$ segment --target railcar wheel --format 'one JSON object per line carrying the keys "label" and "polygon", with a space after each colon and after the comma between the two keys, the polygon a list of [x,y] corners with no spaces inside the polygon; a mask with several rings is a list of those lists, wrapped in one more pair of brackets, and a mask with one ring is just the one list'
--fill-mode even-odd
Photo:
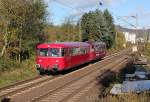
{"label": "railcar wheel", "polygon": [[41,70],[39,72],[40,75],[44,75],[45,73],[45,71]]}

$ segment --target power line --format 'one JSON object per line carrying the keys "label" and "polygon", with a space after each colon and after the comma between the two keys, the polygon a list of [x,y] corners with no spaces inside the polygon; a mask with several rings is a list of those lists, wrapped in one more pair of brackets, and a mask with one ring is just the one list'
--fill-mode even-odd
{"label": "power line", "polygon": [[122,21],[123,21],[131,26],[136,28],[136,26],[130,23],[124,19],[119,17],[116,18],[119,19]]}
{"label": "power line", "polygon": [[80,9],[80,10],[74,7],[68,5],[62,2],[55,0],[53,0],[53,1],[62,5],[66,7],[70,8],[74,10],[78,10],[84,13],[84,11]]}

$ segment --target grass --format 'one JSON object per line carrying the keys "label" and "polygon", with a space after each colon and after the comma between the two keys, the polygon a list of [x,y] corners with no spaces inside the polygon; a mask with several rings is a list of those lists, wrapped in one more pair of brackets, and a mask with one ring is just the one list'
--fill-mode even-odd
{"label": "grass", "polygon": [[9,66],[12,68],[8,68],[10,69],[2,72],[1,70],[0,77],[0,87],[1,87],[12,84],[13,83],[23,80],[25,80],[33,77],[37,75],[38,73],[34,67],[34,59],[33,57],[23,62],[16,67],[17,66]]}
{"label": "grass", "polygon": [[115,53],[116,53],[121,50],[121,49],[113,47],[109,49],[107,49],[107,55],[109,55]]}
{"label": "grass", "polygon": [[103,86],[99,85],[98,87],[98,85],[96,86],[90,91],[88,95],[85,96],[85,102],[149,102],[150,98],[150,94],[145,93],[137,94],[131,94],[133,93],[128,94],[124,95],[126,94],[122,95],[115,95],[107,94],[107,95],[103,97],[99,97],[100,91],[98,90],[102,90],[102,89]]}
{"label": "grass", "polygon": [[97,100],[94,102],[149,102],[150,98],[149,94],[143,93],[141,94],[135,94],[121,95],[116,96],[108,95],[107,97],[100,99],[102,100]]}
{"label": "grass", "polygon": [[140,51],[144,53],[143,54],[149,57],[150,57],[150,43],[146,43],[145,46],[144,51]]}

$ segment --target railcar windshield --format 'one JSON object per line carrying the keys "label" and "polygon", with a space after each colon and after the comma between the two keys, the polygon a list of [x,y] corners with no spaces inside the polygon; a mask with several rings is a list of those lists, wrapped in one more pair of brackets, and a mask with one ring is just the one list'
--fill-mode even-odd
{"label": "railcar windshield", "polygon": [[60,49],[58,48],[50,48],[50,55],[48,56],[55,57],[59,57],[60,55]]}
{"label": "railcar windshield", "polygon": [[48,51],[48,49],[46,48],[40,48],[42,49],[38,49],[39,53],[39,56],[49,56]]}
{"label": "railcar windshield", "polygon": [[38,51],[38,55],[41,56],[47,57],[45,56],[50,57],[60,57],[61,56],[60,52],[60,48],[48,48],[50,49],[46,48],[39,48]]}

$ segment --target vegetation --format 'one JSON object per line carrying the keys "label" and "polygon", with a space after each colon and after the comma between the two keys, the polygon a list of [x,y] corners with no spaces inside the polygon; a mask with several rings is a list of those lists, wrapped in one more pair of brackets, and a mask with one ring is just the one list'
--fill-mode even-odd
{"label": "vegetation", "polygon": [[112,15],[111,15],[107,9],[104,11],[103,17],[104,16],[106,23],[106,27],[108,28],[108,32],[113,38],[114,40],[115,38],[115,33],[116,35],[115,27]]}
{"label": "vegetation", "polygon": [[8,57],[12,57],[14,58],[20,63],[23,58],[21,57],[25,54],[27,55],[24,57],[28,57],[26,49],[33,49],[33,46],[30,46],[40,41],[43,41],[42,37],[41,37],[43,33],[43,29],[46,17],[46,7],[43,0],[17,0],[19,1],[13,0],[0,0],[0,5],[1,3],[0,10],[0,20],[2,21],[0,27],[1,25],[0,32],[1,30],[1,35],[3,38],[1,39],[2,43],[2,45],[1,43],[2,48],[0,56],[4,58]]}
{"label": "vegetation", "polygon": [[126,47],[126,43],[125,38],[122,32],[115,32],[117,33],[116,38],[116,39],[115,43],[117,48],[122,49],[125,47]]}
{"label": "vegetation", "polygon": [[47,25],[45,28],[45,33],[48,34],[48,41],[54,41],[52,42],[57,41],[80,41],[79,28],[79,26],[75,24],[74,25],[73,18],[68,18],[70,17],[66,18],[65,19],[65,20],[61,26],[56,26],[52,24]]}
{"label": "vegetation", "polygon": [[112,47],[109,49],[108,49],[107,53],[110,54],[117,52],[120,50],[121,50],[129,46],[129,45],[130,44],[126,43],[125,38],[122,32],[116,32],[116,35],[113,47]]}
{"label": "vegetation", "polygon": [[115,96],[109,95],[103,99],[101,99],[101,101],[98,100],[94,102],[111,102],[109,101],[114,102],[149,102],[150,98],[148,94],[144,93],[142,94],[137,95],[139,94],[131,94],[125,95]]}
{"label": "vegetation", "polygon": [[107,9],[104,12],[104,13],[99,10],[93,11],[88,12],[90,13],[85,13],[82,17],[81,22],[82,32],[83,36],[82,34],[82,40],[84,41],[88,40],[95,41],[104,41],[107,45],[108,48],[111,48],[113,44],[113,43],[115,40],[115,27],[113,21],[113,19],[111,15]]}
{"label": "vegetation", "polygon": [[4,61],[0,60],[1,61],[0,64],[0,87],[1,87],[17,82],[22,80],[29,79],[35,76],[37,76],[37,72],[38,73],[34,66],[35,59],[33,58],[35,57],[31,57],[31,58],[25,61],[24,61],[20,64],[16,63],[13,61]]}
{"label": "vegetation", "polygon": [[[36,42],[40,42],[45,41],[45,35],[43,29],[45,27],[46,21],[46,6],[43,0],[0,0],[0,37],[1,35],[0,42],[0,86],[1,84],[5,84],[9,81],[8,80],[12,81],[13,79],[17,81],[18,80],[25,79],[22,77],[30,77],[31,75],[35,75],[35,73],[31,74],[34,63],[30,62],[34,62],[32,56],[33,54],[34,56]],[[13,74],[14,78],[12,76]]]}
{"label": "vegetation", "polygon": [[144,54],[150,57],[150,43],[146,43],[145,45]]}

